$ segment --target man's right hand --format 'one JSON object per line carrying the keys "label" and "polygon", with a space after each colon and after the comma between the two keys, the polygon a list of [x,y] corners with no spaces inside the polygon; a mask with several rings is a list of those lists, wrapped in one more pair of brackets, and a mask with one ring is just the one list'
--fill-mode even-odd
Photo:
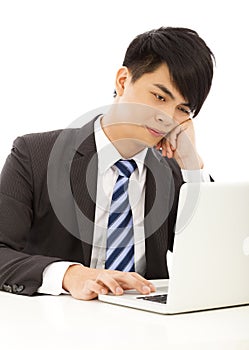
{"label": "man's right hand", "polygon": [[125,272],[113,270],[106,270],[94,269],[75,264],[70,266],[65,273],[63,280],[63,288],[71,294],[74,298],[84,300],[90,300],[96,298],[100,294],[106,294],[111,291],[115,295],[123,295],[124,290],[135,289],[141,294],[148,294],[155,291],[155,286],[137,273],[133,272]]}

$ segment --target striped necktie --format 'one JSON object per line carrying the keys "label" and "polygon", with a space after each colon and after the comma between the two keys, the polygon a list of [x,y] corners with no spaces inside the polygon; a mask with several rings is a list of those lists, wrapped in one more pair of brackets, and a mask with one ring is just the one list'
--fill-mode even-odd
{"label": "striped necktie", "polygon": [[128,196],[128,185],[130,177],[137,167],[135,160],[119,160],[114,164],[118,170],[119,174],[113,192],[110,210],[107,233],[106,256],[105,269],[124,271],[135,271],[134,258],[134,237],[132,213]]}

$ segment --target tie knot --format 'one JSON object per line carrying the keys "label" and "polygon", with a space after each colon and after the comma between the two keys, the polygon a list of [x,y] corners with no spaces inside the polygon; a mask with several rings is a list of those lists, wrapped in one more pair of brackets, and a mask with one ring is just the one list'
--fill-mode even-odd
{"label": "tie knot", "polygon": [[120,160],[116,162],[115,165],[118,169],[119,173],[119,175],[125,177],[129,178],[133,172],[134,172],[137,167],[137,165],[135,161],[133,160]]}

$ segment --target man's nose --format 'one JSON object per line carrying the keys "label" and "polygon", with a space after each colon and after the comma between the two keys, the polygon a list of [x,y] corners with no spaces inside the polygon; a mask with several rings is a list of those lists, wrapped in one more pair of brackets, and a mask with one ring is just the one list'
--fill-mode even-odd
{"label": "man's nose", "polygon": [[157,122],[168,128],[169,127],[171,127],[175,125],[175,121],[173,117],[173,116],[170,115],[165,113],[158,113],[156,116],[156,118]]}

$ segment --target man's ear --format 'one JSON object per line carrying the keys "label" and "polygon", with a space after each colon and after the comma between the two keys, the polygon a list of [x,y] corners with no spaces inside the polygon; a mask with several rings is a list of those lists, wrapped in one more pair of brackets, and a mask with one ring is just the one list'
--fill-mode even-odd
{"label": "man's ear", "polygon": [[117,71],[115,83],[115,88],[117,95],[118,96],[122,96],[128,79],[129,79],[130,75],[128,68],[125,66],[122,67],[118,69],[120,70]]}

